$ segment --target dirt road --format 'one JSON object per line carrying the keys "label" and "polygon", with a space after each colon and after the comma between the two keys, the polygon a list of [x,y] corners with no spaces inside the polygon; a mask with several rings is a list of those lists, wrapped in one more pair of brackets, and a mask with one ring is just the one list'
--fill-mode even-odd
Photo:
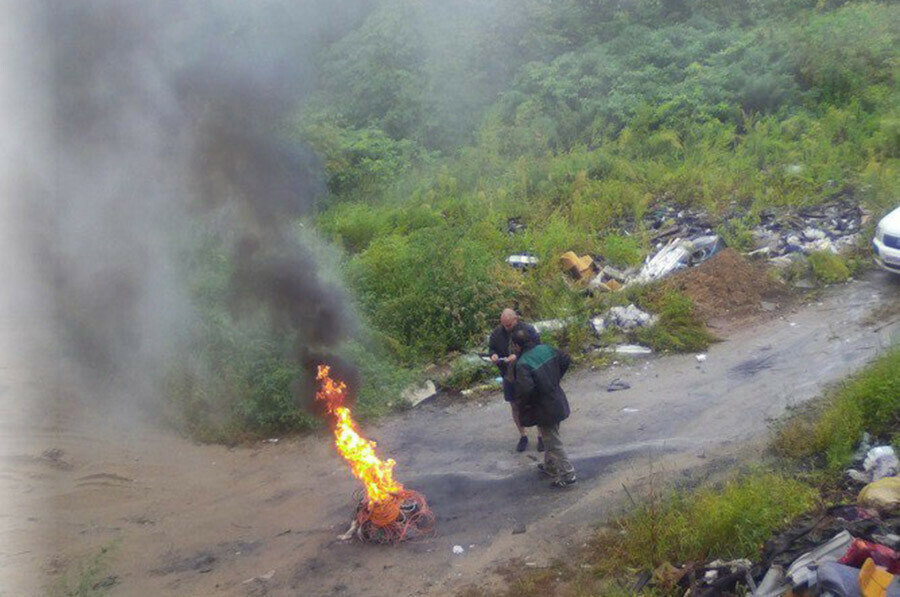
{"label": "dirt road", "polygon": [[[0,364],[0,405],[3,425],[0,458],[0,595],[43,595],[65,569],[72,576],[83,558],[109,545],[110,595],[442,595],[483,578],[495,564],[514,557],[538,564],[583,538],[589,525],[619,505],[622,486],[637,487],[652,469],[680,474],[714,462],[726,467],[741,447],[766,435],[768,420],[819,394],[824,386],[852,372],[900,337],[900,323],[878,328],[867,320],[872,310],[897,301],[900,282],[875,271],[858,282],[826,290],[818,301],[736,333],[710,349],[705,363],[686,355],[624,361],[608,370],[574,372],[564,381],[573,412],[562,431],[580,478],[579,484],[560,493],[536,476],[534,444],[523,454],[514,453],[515,434],[506,405],[498,394],[462,403],[428,404],[363,430],[379,443],[380,455],[396,459],[399,480],[426,494],[439,519],[437,538],[391,549],[335,541],[350,519],[355,484],[324,433],[241,448],[196,445],[167,431],[121,422],[102,412],[71,420],[55,411],[29,412],[29,395],[47,390],[48,380],[35,377],[11,356]],[[631,384],[631,389],[609,393],[605,386],[616,377]],[[452,546],[463,545],[465,554],[453,555]],[[526,533],[511,534],[524,523]]]}

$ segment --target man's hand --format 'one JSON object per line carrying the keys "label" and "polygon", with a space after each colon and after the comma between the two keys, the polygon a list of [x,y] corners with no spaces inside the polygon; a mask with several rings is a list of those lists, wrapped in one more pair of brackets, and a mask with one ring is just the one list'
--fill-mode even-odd
{"label": "man's hand", "polygon": [[496,364],[499,360],[499,358],[497,354],[492,354],[490,358],[491,362]]}
{"label": "man's hand", "polygon": [[515,362],[515,361],[517,358],[518,357],[514,354],[510,354],[506,359],[507,363],[509,364]]}

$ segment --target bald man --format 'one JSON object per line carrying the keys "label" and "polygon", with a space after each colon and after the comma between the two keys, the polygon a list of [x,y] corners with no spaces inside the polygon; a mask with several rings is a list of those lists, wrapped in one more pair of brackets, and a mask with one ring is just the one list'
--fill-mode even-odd
{"label": "bald man", "polygon": [[[513,420],[521,436],[516,446],[516,451],[523,452],[529,443],[525,428],[520,423],[518,404],[515,398],[514,380],[516,353],[512,350],[511,335],[514,330],[520,327],[526,331],[536,344],[540,344],[540,337],[536,329],[531,325],[520,321],[517,313],[512,309],[507,308],[502,311],[500,318],[500,325],[492,332],[489,342],[489,351],[491,355],[491,361],[497,365],[503,379],[503,390],[505,400],[510,403]],[[544,447],[542,438],[539,431],[537,447],[538,451],[543,451]]]}

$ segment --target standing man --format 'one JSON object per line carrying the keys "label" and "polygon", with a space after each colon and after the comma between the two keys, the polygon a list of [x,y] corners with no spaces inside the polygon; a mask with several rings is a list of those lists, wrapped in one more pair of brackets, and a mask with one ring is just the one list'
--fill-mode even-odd
{"label": "standing man", "polygon": [[575,471],[564,449],[559,432],[559,424],[571,414],[567,398],[560,385],[560,380],[569,368],[571,362],[569,356],[547,345],[538,343],[523,329],[517,328],[512,333],[511,340],[519,355],[515,362],[515,394],[519,404],[520,422],[526,426],[537,425],[546,443],[545,462],[538,466],[539,470],[553,478],[552,487],[565,487],[576,482]]}
{"label": "standing man", "polygon": [[[540,337],[534,326],[520,321],[516,312],[508,308],[503,310],[500,317],[500,325],[492,332],[489,342],[489,351],[491,355],[491,361],[496,364],[503,379],[503,390],[505,400],[510,403],[513,420],[520,434],[520,438],[516,447],[517,452],[522,452],[527,448],[528,438],[525,429],[520,422],[518,404],[515,399],[514,388],[514,381],[516,353],[512,350],[510,335],[516,328],[521,328],[533,339],[536,344],[540,344]],[[538,451],[544,451],[543,439],[539,433],[537,447]]]}

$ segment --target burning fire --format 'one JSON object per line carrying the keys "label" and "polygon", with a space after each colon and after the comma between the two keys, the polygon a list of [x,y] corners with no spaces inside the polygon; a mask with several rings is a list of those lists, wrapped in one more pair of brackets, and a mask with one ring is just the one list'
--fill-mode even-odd
{"label": "burning fire", "polygon": [[387,502],[404,490],[403,486],[394,480],[392,474],[395,463],[394,459],[380,460],[375,453],[376,443],[361,436],[358,431],[349,409],[343,405],[346,387],[343,382],[337,382],[329,377],[330,367],[325,365],[319,365],[317,379],[320,383],[320,388],[317,392],[316,399],[325,402],[328,412],[334,415],[336,420],[334,428],[335,443],[343,458],[349,463],[354,476],[361,480],[365,487],[369,502],[374,506]]}

